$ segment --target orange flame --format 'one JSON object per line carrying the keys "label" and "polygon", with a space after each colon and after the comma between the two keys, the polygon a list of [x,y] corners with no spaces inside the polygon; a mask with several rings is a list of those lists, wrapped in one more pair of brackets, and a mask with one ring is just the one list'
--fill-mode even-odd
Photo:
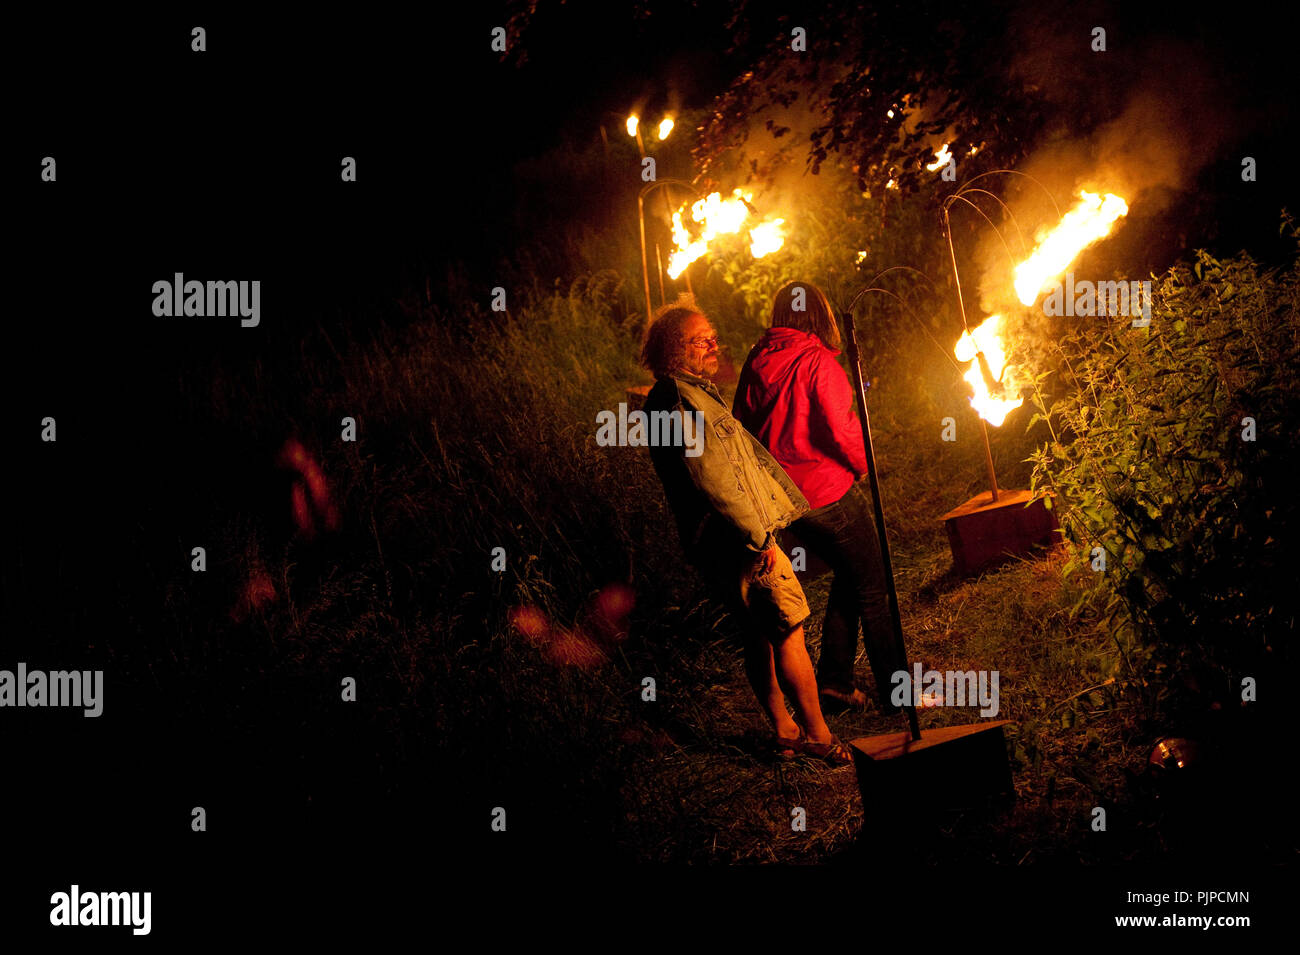
{"label": "orange flame", "polygon": [[750,251],[753,258],[761,258],[780,249],[784,242],[786,236],[783,227],[785,218],[776,218],[760,224],[750,232],[751,244]]}
{"label": "orange flame", "polygon": [[995,426],[1000,426],[1011,411],[1023,404],[1021,397],[1009,398],[1004,396],[1016,393],[1013,370],[1006,367],[1005,351],[1000,335],[1001,316],[994,314],[971,331],[963,333],[954,347],[954,352],[958,360],[972,362],[963,377],[972,387],[974,394],[970,402],[982,418]]}
{"label": "orange flame", "polygon": [[692,239],[682,221],[682,211],[673,214],[673,235],[676,249],[670,254],[668,272],[670,277],[676,279],[689,264],[708,252],[711,242],[720,235],[739,233],[750,212],[745,203],[752,199],[752,194],[738,188],[733,191],[733,198],[723,200],[717,191],[691,205],[691,216],[694,222],[702,224],[704,229],[698,239]]}
{"label": "orange flame", "polygon": [[1109,234],[1115,221],[1128,213],[1128,204],[1122,197],[1109,193],[1103,196],[1081,190],[1079,201],[1064,217],[1056,228],[1039,237],[1037,247],[1028,259],[1016,267],[1014,285],[1021,303],[1028,306],[1033,304],[1038,293],[1062,274],[1077,255],[1087,246]]}
{"label": "orange flame", "polygon": [[936,152],[936,158],[933,163],[926,165],[926,169],[931,172],[936,171],[947,165],[952,158],[949,148],[949,144],[944,144],[939,151]]}

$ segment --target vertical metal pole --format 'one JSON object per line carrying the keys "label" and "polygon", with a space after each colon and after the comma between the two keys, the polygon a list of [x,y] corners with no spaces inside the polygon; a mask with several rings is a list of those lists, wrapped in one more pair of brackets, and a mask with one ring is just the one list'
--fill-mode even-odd
{"label": "vertical metal pole", "polygon": [[648,325],[652,319],[652,311],[648,273],[647,255],[645,237],[643,196],[638,194],[638,214],[640,229],[641,259],[643,274],[643,282],[647,321]]}
{"label": "vertical metal pole", "polygon": [[656,247],[656,256],[658,272],[659,287],[661,299],[661,305],[666,303],[666,298],[664,286],[664,277],[662,260],[659,243],[655,243]]}
{"label": "vertical metal pole", "polygon": [[[969,335],[969,327],[967,321],[952,237],[947,206],[943,207],[944,231],[949,247],[963,328]],[[979,417],[986,455],[986,464],[993,504],[998,501],[998,489],[985,418]],[[982,354],[977,351],[976,361],[983,366]],[[848,319],[852,322],[852,315]]]}
{"label": "vertical metal pole", "polygon": [[[881,552],[883,569],[886,580],[891,619],[896,640],[898,656],[905,666],[909,665],[901,624],[901,617],[894,579],[871,435],[857,340],[853,315],[849,313],[845,319],[847,336],[849,364],[862,421],[863,442],[868,462],[868,473]],[[912,741],[920,741],[921,735],[913,702],[909,700],[903,706],[908,722]]]}
{"label": "vertical metal pole", "polygon": [[981,428],[986,455],[986,460],[987,472],[991,490],[991,502],[996,503],[999,499],[997,482],[992,457],[986,422],[981,416],[980,420]]}

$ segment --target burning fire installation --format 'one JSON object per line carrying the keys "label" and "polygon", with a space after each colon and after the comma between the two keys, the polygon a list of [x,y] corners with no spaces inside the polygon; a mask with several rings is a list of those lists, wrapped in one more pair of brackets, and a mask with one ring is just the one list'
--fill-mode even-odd
{"label": "burning fire installation", "polygon": [[[1055,521],[1041,499],[1024,490],[999,493],[987,425],[1000,426],[1011,411],[1023,404],[1016,382],[1016,369],[1007,365],[1005,347],[1001,337],[1002,315],[992,314],[972,330],[966,315],[949,216],[950,206],[960,199],[982,213],[965,195],[980,176],[973,179],[946,199],[942,206],[944,232],[949,248],[963,331],[953,350],[958,360],[971,363],[963,376],[972,389],[971,403],[980,419],[990,493],[977,495],[943,517],[958,573],[971,573],[1008,554],[1025,553],[1032,545],[1050,540]],[[1038,295],[1058,279],[1085,248],[1109,234],[1115,222],[1129,211],[1127,202],[1120,196],[1081,191],[1077,202],[1052,230],[1040,233],[1034,251],[1013,269],[1013,286],[1021,305],[1032,306]],[[1013,510],[1011,504],[1023,505]]]}
{"label": "burning fire installation", "polygon": [[[724,199],[720,192],[713,192],[690,205],[690,217],[700,234],[693,238],[684,221],[686,205],[671,214],[674,247],[668,258],[667,276],[674,280],[685,274],[689,289],[689,265],[711,251],[712,244],[721,237],[740,233],[758,212],[752,203],[753,193],[736,188],[730,198]],[[748,227],[750,255],[754,258],[761,258],[778,250],[783,246],[786,237],[785,218],[769,216]],[[644,226],[644,198],[658,185],[675,185],[698,196],[692,185],[681,180],[661,179],[644,187],[638,197],[638,213],[640,222],[644,291],[648,321],[652,311]],[[661,301],[663,296],[661,275]]]}
{"label": "burning fire installation", "polygon": [[[990,316],[972,332],[966,320],[948,212],[949,206],[971,187],[969,183],[943,203],[943,224],[950,251],[964,331],[954,350],[959,359],[972,362],[965,377],[975,391],[971,402],[980,416],[990,484],[990,501],[980,494],[945,517],[956,566],[963,574],[973,564],[989,563],[1011,548],[1019,549],[1050,534],[1053,524],[1050,512],[1026,491],[1015,491],[1000,501],[985,421],[998,426],[1021,401],[1007,375],[1005,352],[998,333],[999,315]],[[1015,793],[1002,732],[1006,720],[921,730],[913,703],[903,702],[908,731],[854,739],[855,765],[865,806],[889,792],[906,792],[913,798],[968,800]],[[1084,247],[1107,234],[1116,219],[1127,212],[1125,200],[1109,194],[1105,199],[1084,191],[1079,202],[1054,230],[1041,237],[1035,251],[1015,271],[1015,287],[1021,303],[1029,307],[1045,284],[1065,269]],[[893,632],[899,658],[908,661],[885,524],[855,330],[854,306],[869,291],[883,291],[873,283],[852,301],[844,316],[850,370],[861,420],[868,474]],[[961,787],[949,787],[952,778],[962,780]],[[1039,506],[1011,508],[1012,502]]]}

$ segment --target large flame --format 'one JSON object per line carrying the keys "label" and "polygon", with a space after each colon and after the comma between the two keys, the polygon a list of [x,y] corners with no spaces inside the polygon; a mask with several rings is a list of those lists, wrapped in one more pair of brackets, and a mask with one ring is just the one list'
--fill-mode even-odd
{"label": "large flame", "polygon": [[[972,362],[963,376],[975,392],[970,401],[981,417],[995,426],[1000,426],[1008,414],[1023,403],[1023,398],[994,395],[994,390],[1003,395],[1016,395],[1013,370],[1007,368],[1005,351],[1000,335],[1001,316],[995,313],[970,332],[964,332],[954,347],[954,352],[958,360]],[[982,353],[984,361],[979,360]]]}
{"label": "large flame", "polygon": [[785,222],[785,218],[776,218],[762,223],[750,231],[751,245],[750,250],[753,258],[760,258],[781,248],[785,238],[785,233],[782,227]]}
{"label": "large flame", "polygon": [[[667,273],[675,280],[688,265],[708,252],[712,241],[720,236],[740,233],[749,216],[752,193],[736,188],[731,198],[723,199],[719,192],[712,193],[691,205],[691,219],[702,226],[699,238],[692,238],[683,221],[683,211],[674,212],[672,219],[672,229],[675,248],[669,256]],[[785,238],[784,219],[773,217],[750,230],[750,253],[757,258],[771,253],[782,247]]]}
{"label": "large flame", "polygon": [[1028,306],[1033,304],[1038,293],[1061,275],[1077,255],[1087,246],[1108,234],[1117,218],[1127,214],[1128,205],[1122,197],[1109,193],[1103,196],[1081,190],[1079,202],[1063,218],[1059,225],[1040,239],[1032,255],[1015,269],[1015,289],[1022,304]]}

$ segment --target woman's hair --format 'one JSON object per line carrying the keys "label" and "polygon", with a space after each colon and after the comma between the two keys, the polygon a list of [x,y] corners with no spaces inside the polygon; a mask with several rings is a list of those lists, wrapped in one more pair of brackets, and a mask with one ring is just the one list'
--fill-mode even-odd
{"label": "woman's hair", "polygon": [[839,351],[843,340],[831,306],[825,294],[816,286],[806,282],[788,282],[778,290],[774,298],[771,323],[772,327],[789,327],[816,334],[825,345]]}
{"label": "woman's hair", "polygon": [[686,351],[683,335],[686,324],[693,315],[704,315],[696,305],[692,296],[684,293],[674,302],[663,305],[654,313],[645,333],[639,363],[654,374],[656,378],[666,377],[684,362]]}

